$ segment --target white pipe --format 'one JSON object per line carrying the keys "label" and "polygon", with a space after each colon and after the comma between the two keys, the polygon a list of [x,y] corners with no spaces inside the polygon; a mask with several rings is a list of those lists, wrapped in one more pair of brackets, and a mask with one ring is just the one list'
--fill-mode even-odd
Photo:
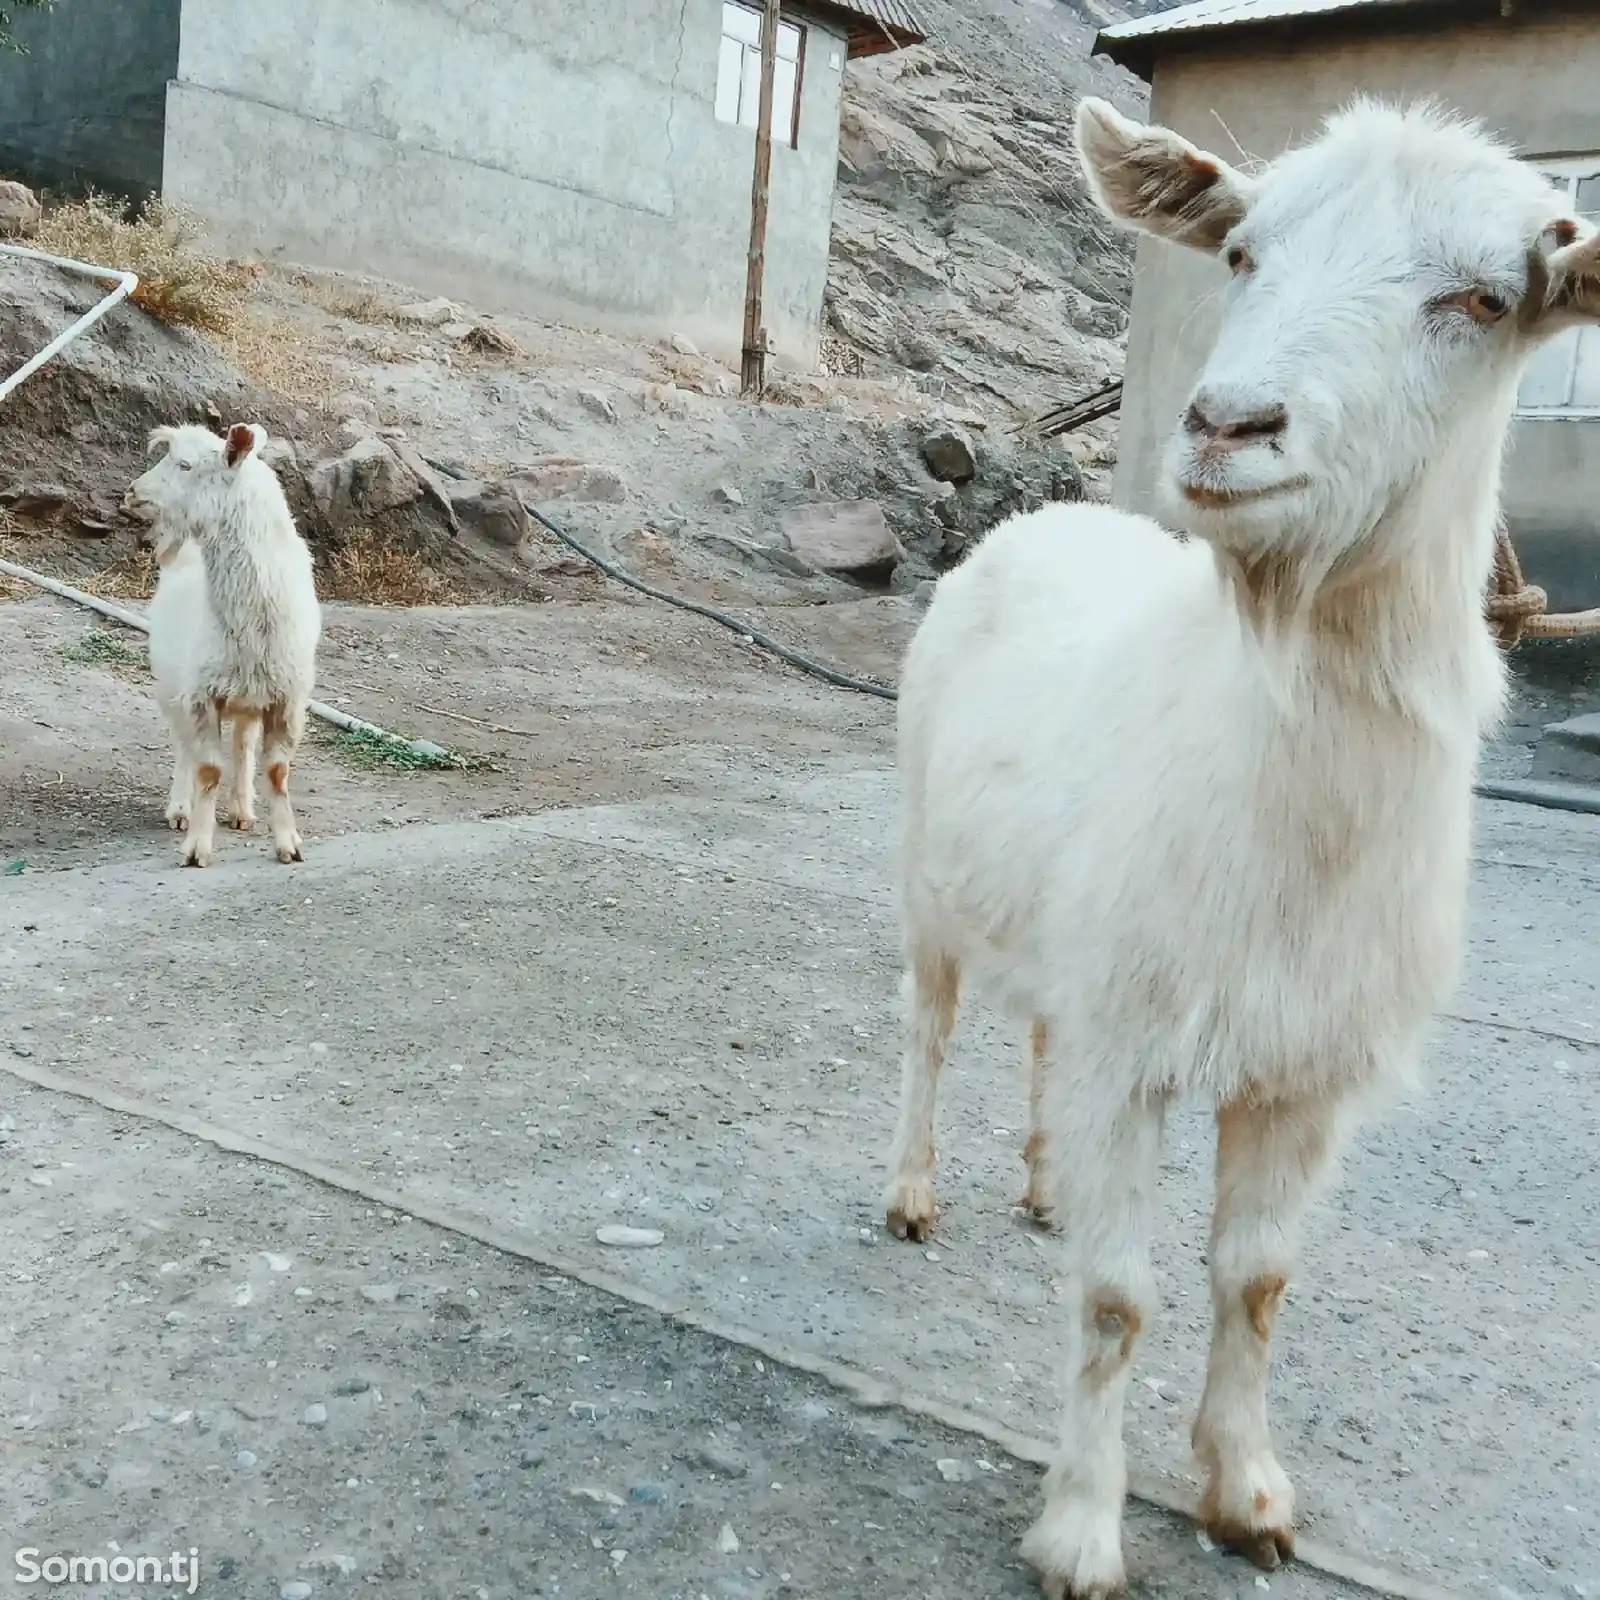
{"label": "white pipe", "polygon": [[[0,558],[0,573],[20,579],[79,605],[93,610],[124,625],[148,634],[148,622],[141,614]],[[309,711],[321,719],[346,731],[374,735],[407,747],[421,757],[430,758],[447,754],[444,748],[431,741],[406,739],[370,722],[357,718],[313,699],[308,704]]]}
{"label": "white pipe", "polygon": [[139,280],[135,273],[92,265],[15,245],[0,244],[0,254],[43,262],[85,276],[116,283],[117,287],[21,367],[0,383],[0,402],[27,378],[46,364],[135,290]]}

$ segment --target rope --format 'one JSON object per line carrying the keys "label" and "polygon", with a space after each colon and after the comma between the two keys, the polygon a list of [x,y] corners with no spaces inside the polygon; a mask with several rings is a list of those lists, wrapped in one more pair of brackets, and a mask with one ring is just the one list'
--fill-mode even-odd
{"label": "rope", "polygon": [[1545,590],[1525,580],[1504,519],[1497,524],[1492,584],[1485,602],[1485,613],[1502,649],[1508,652],[1525,638],[1569,638],[1600,634],[1600,608],[1577,613],[1553,614],[1547,612],[1548,597]]}

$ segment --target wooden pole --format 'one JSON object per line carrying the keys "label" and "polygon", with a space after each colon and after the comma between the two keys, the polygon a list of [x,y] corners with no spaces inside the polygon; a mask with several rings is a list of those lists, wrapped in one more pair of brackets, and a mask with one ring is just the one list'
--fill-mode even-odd
{"label": "wooden pole", "polygon": [[764,390],[767,336],[763,321],[763,294],[772,153],[774,90],[781,6],[781,0],[765,0],[762,33],[762,64],[751,215],[741,379],[742,395],[758,398]]}

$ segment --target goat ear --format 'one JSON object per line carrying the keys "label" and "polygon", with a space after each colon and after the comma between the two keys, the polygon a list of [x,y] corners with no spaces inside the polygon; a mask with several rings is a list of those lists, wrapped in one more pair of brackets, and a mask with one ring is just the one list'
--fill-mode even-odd
{"label": "goat ear", "polygon": [[1256,190],[1255,181],[1167,129],[1133,122],[1102,100],[1087,97],[1079,103],[1076,120],[1076,144],[1080,164],[1096,200],[1111,217],[1127,225],[1207,253],[1216,253],[1229,233],[1247,214]]}
{"label": "goat ear", "polygon": [[1563,246],[1542,260],[1546,279],[1542,301],[1533,316],[1541,331],[1553,331],[1579,321],[1600,321],[1600,230],[1577,238],[1582,230],[1567,219],[1546,230]]}
{"label": "goat ear", "polygon": [[256,429],[251,425],[240,423],[231,427],[227,434],[224,454],[228,468],[236,468],[257,445]]}
{"label": "goat ear", "polygon": [[175,427],[164,425],[153,428],[147,437],[147,454],[153,454],[160,448],[170,445],[177,432]]}

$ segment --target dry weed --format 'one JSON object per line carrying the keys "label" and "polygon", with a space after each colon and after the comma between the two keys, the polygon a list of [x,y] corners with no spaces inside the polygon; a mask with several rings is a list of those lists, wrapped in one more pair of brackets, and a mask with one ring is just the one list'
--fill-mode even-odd
{"label": "dry weed", "polygon": [[237,367],[252,379],[294,403],[322,408],[347,385],[327,362],[308,350],[304,333],[291,323],[263,309],[251,308],[244,310],[227,329],[213,335],[214,342]]}
{"label": "dry weed", "polygon": [[468,598],[458,587],[411,552],[385,545],[371,529],[359,529],[321,571],[318,587],[322,599],[380,606],[448,605],[465,603]]}
{"label": "dry weed", "polygon": [[154,197],[135,215],[119,200],[92,193],[87,198],[58,206],[44,217],[34,241],[37,249],[138,274],[139,284],[130,298],[157,319],[216,332],[226,331],[237,318],[257,268],[212,256],[197,246],[198,226],[182,207]]}
{"label": "dry weed", "polygon": [[86,578],[62,577],[64,581],[102,599],[122,601],[143,601],[153,595],[158,574],[153,552],[136,546],[111,564]]}

